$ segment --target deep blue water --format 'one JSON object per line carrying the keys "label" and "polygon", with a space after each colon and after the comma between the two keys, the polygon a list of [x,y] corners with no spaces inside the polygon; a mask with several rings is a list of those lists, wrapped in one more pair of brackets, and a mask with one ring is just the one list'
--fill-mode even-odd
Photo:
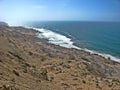
{"label": "deep blue water", "polygon": [[25,25],[34,27],[39,28],[43,28],[59,33],[68,37],[72,39],[74,43],[74,45],[78,45],[76,46],[83,48],[88,48],[88,49],[97,51],[102,53],[106,53],[117,57],[120,58],[120,22],[88,22],[72,21],[50,21],[46,22],[27,22]]}

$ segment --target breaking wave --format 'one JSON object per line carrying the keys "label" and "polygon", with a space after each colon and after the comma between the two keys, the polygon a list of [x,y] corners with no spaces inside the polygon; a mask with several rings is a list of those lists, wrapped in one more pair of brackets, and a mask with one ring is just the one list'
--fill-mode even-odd
{"label": "breaking wave", "polygon": [[48,40],[48,42],[53,44],[68,48],[73,48],[81,50],[83,50],[90,53],[91,54],[96,54],[100,56],[104,57],[108,59],[109,58],[114,61],[119,62],[120,62],[120,59],[109,54],[101,53],[98,52],[93,50],[90,50],[86,48],[82,48],[75,46],[73,41],[72,40],[72,39],[60,34],[47,29],[41,28],[42,29],[38,28],[33,28],[33,29],[38,31],[41,33],[37,36],[40,38],[43,38],[47,40]]}

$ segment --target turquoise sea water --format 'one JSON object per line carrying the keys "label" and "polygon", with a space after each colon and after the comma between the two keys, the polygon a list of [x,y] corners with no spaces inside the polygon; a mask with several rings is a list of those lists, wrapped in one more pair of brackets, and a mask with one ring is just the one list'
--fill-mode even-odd
{"label": "turquoise sea water", "polygon": [[[96,51],[102,53],[110,54],[111,55],[120,58],[120,22],[88,22],[72,21],[50,21],[46,22],[28,22],[24,25],[30,26],[28,27],[41,28],[57,33],[58,33],[67,37],[70,38],[74,45],[75,45],[81,48],[85,48]],[[55,37],[60,38],[59,36],[55,36]],[[48,34],[51,35],[55,35],[53,34]],[[62,36],[63,40],[64,38]],[[57,39],[58,40],[60,41],[61,40]],[[48,36],[47,38],[49,38]],[[59,41],[55,41],[57,42]]]}

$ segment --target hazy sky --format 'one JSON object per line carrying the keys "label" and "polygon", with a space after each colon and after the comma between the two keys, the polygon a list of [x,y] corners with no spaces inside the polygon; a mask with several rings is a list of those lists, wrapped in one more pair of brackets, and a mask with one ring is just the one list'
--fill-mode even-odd
{"label": "hazy sky", "polygon": [[36,21],[51,20],[67,20],[88,21],[120,21],[120,0],[0,0],[0,20],[11,22],[28,21],[28,20],[31,21],[38,20]]}

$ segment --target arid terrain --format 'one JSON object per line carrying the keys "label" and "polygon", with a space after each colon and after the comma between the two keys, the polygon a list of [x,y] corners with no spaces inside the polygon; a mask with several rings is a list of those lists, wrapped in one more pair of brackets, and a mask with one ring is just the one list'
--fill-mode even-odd
{"label": "arid terrain", "polygon": [[69,49],[54,45],[47,43],[47,41],[39,38],[37,36],[39,32],[32,29],[28,29],[21,27],[10,27],[4,23],[0,23],[0,90],[120,90],[120,63],[107,59],[97,55],[91,55],[91,54],[87,52],[74,49]]}

